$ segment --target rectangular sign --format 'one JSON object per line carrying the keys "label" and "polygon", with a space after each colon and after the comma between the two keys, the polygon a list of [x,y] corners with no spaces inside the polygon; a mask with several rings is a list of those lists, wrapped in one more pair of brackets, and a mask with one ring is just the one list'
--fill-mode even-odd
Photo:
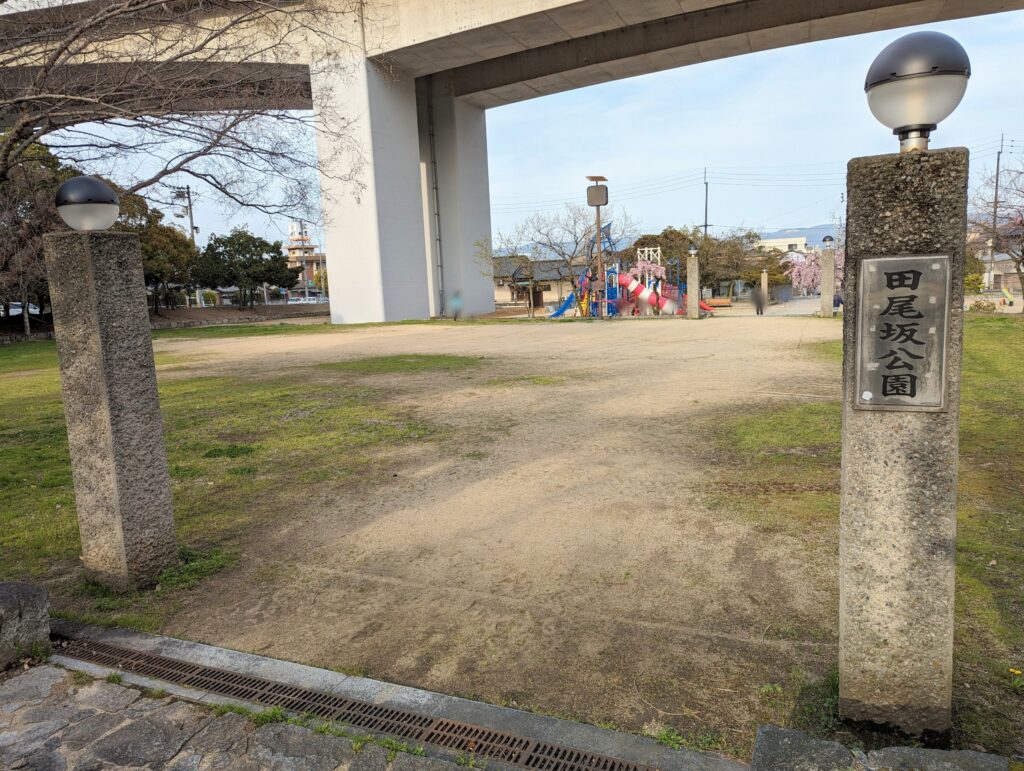
{"label": "rectangular sign", "polygon": [[949,256],[892,256],[863,258],[860,265],[857,368],[855,408],[866,410],[920,411],[940,412],[946,410],[946,359],[951,287]]}

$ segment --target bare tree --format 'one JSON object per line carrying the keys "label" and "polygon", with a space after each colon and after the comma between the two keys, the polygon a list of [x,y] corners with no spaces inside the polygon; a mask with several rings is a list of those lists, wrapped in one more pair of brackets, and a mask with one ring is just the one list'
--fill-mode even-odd
{"label": "bare tree", "polygon": [[[589,270],[596,270],[596,228],[593,210],[589,207],[577,204],[567,204],[563,210],[551,214],[537,213],[528,218],[523,225],[524,237],[531,246],[531,252],[534,259],[551,259],[560,262],[561,279],[570,281],[580,315],[586,315],[581,283]],[[626,213],[612,209],[606,215],[604,228],[614,242],[633,241],[637,235],[637,225]]]}
{"label": "bare tree", "polygon": [[984,233],[991,244],[992,254],[1005,253],[1012,262],[1021,288],[1024,293],[1024,166],[1005,168],[999,176],[998,196],[996,192],[996,179],[994,174],[987,177],[972,197],[970,222],[977,232]]}
{"label": "bare tree", "polygon": [[481,266],[481,272],[484,276],[497,278],[505,274],[514,282],[524,281],[527,288],[527,314],[531,319],[536,315],[533,300],[536,274],[535,269],[537,260],[541,259],[537,245],[531,242],[526,224],[521,222],[512,231],[500,231],[491,239],[477,242],[477,259]]}
{"label": "bare tree", "polygon": [[[113,179],[126,191],[143,193],[152,200],[170,199],[166,184],[188,176],[211,186],[232,203],[272,214],[313,210],[317,204],[315,172],[340,175],[357,187],[363,157],[350,129],[355,116],[339,114],[327,88],[312,94],[308,61],[325,70],[342,70],[364,42],[350,30],[365,28],[364,1],[355,0],[60,0],[50,3],[0,0],[0,185],[36,145],[43,142],[63,161]],[[335,157],[319,159],[309,134],[315,113],[324,138],[319,145]]]}

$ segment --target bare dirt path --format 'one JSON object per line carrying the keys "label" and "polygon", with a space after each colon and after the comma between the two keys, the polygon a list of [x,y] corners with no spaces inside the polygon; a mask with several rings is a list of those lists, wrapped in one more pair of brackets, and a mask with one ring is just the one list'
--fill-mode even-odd
{"label": "bare dirt path", "polygon": [[[820,676],[834,658],[836,553],[780,533],[767,533],[740,517],[706,506],[708,441],[698,427],[715,414],[773,403],[839,398],[839,380],[831,369],[800,352],[801,345],[841,336],[838,322],[796,318],[733,318],[694,322],[659,319],[603,323],[384,327],[317,335],[157,342],[157,351],[186,354],[202,362],[194,372],[277,375],[296,367],[296,377],[316,377],[303,365],[368,356],[422,353],[489,357],[478,367],[458,372],[363,376],[360,380],[424,420],[451,428],[446,437],[410,449],[388,487],[336,496],[318,489],[286,516],[243,539],[241,567],[206,582],[171,621],[170,634],[320,665],[368,672],[383,679],[639,729],[645,724],[716,726],[736,732],[757,709],[759,687],[802,669]],[[799,631],[782,639],[767,632],[771,626]]]}

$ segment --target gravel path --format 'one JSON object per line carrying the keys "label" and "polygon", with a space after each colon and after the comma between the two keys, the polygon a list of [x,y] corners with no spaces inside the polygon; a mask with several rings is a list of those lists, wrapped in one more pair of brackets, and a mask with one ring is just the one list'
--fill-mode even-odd
{"label": "gravel path", "polygon": [[[199,357],[203,364],[168,376],[243,373],[250,377],[292,375],[315,388],[319,378],[336,377],[378,390],[390,403],[448,431],[446,438],[412,445],[388,469],[391,485],[352,490],[320,487],[244,539],[240,568],[203,582],[164,630],[173,635],[441,691],[640,729],[652,719],[744,725],[757,705],[757,688],[801,669],[820,676],[834,659],[836,603],[835,544],[810,543],[713,507],[706,420],[770,405],[839,399],[839,369],[805,354],[806,343],[839,338],[840,323],[811,318],[743,317],[696,322],[662,319],[611,322],[378,327],[302,336],[157,342],[157,350]],[[488,357],[469,370],[364,376],[307,369],[313,363],[411,352]]]}

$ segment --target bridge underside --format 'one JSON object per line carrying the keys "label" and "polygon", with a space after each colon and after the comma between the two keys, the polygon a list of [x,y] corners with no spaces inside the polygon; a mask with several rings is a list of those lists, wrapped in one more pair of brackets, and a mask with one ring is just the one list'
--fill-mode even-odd
{"label": "bridge underside", "polygon": [[[281,109],[308,109],[328,101],[353,121],[351,129],[362,152],[358,196],[346,181],[355,171],[326,160],[335,154],[327,135],[319,137],[327,244],[333,321],[340,323],[416,318],[443,313],[457,291],[468,314],[493,310],[493,286],[480,248],[490,237],[485,109],[491,107],[693,63],[854,34],[1024,8],[1024,0],[523,0],[512,3],[482,3],[477,0],[369,0],[366,7],[384,18],[363,21],[361,39],[385,41],[343,75],[313,60],[290,65],[216,65],[173,72],[159,63],[68,67],[66,89],[94,88],[97,80],[108,79],[125,101],[152,113],[238,109],[270,104]],[[191,77],[203,84],[198,96],[185,103],[147,105],[146,78]],[[31,69],[0,70],[0,89],[30,81]]]}
{"label": "bridge underside", "polygon": [[378,57],[416,76],[431,74],[451,82],[454,95],[482,107],[491,107],[623,78],[741,54],[857,34],[1024,8],[1024,0],[746,0],[738,3],[719,0],[588,0],[494,24],[459,32],[446,39],[424,41],[389,51]]}

